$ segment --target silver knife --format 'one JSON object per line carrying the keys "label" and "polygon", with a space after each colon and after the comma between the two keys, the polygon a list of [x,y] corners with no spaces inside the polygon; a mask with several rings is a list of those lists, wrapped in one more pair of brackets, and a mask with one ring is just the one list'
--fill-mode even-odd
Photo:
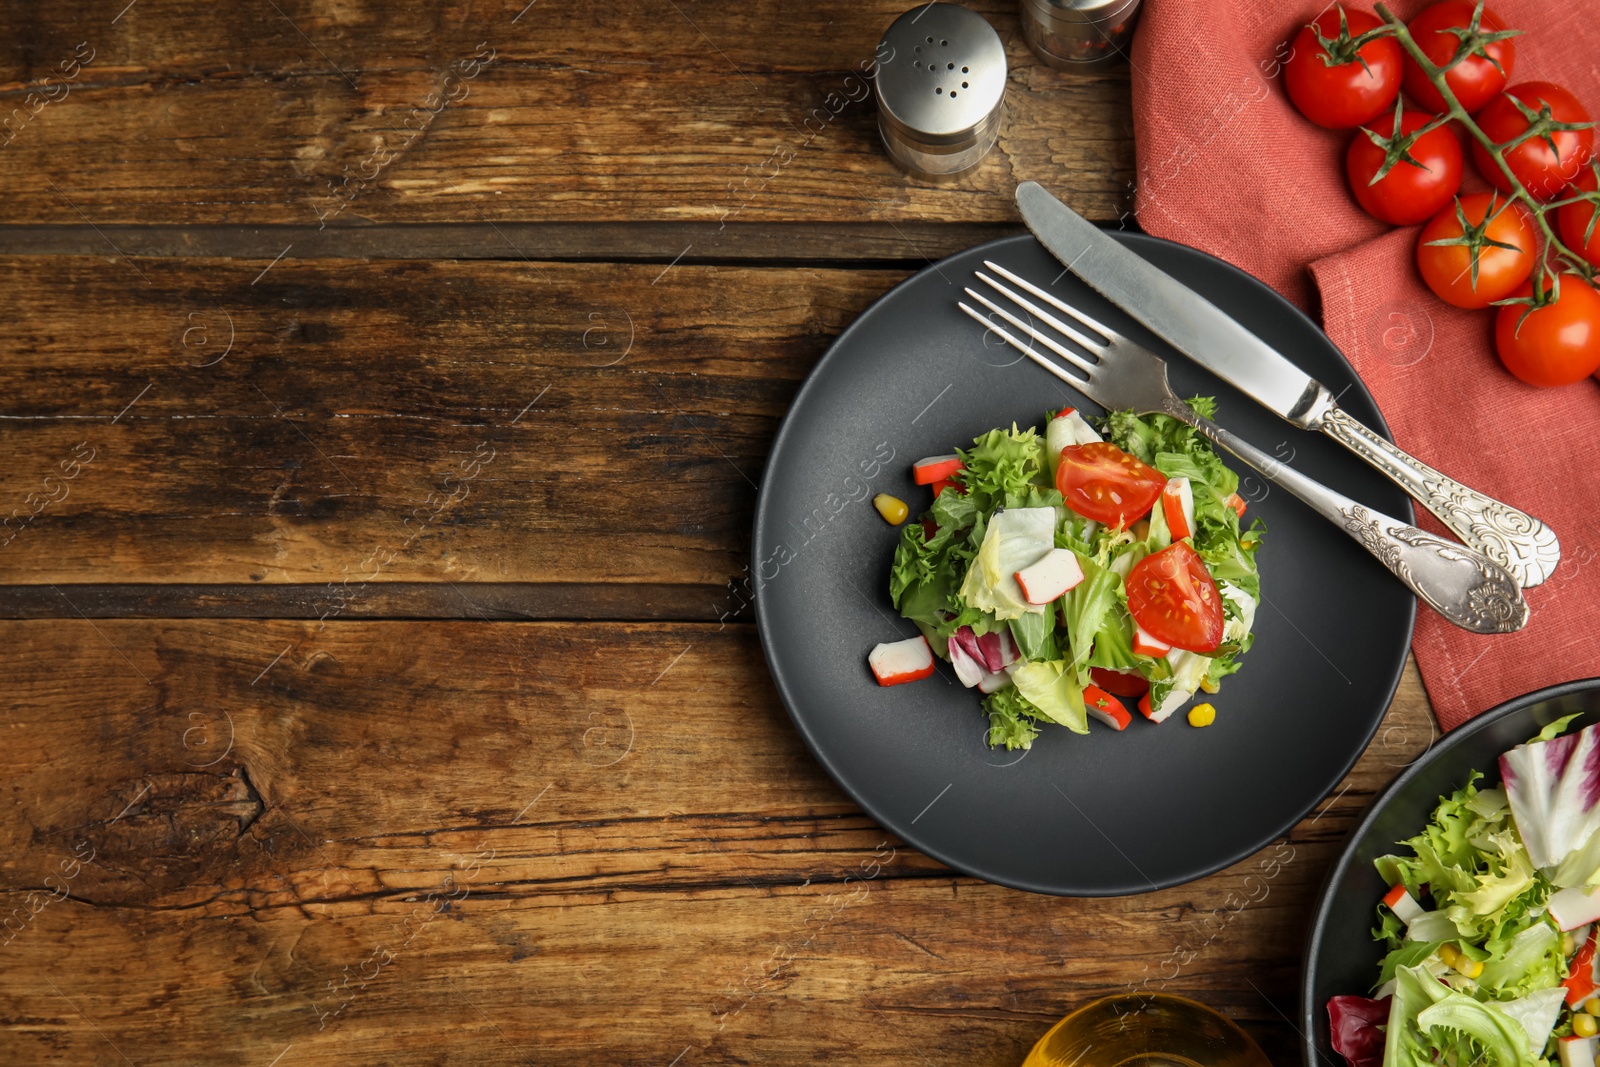
{"label": "silver knife", "polygon": [[1074,274],[1172,346],[1299,428],[1320,431],[1345,446],[1420,502],[1466,543],[1505,568],[1526,589],[1549,579],[1560,560],[1560,546],[1555,533],[1541,521],[1459,483],[1402,451],[1342,410],[1329,390],[1295,366],[1289,359],[1189,287],[1158,268],[1067,207],[1034,181],[1020,183],[1015,196],[1025,223],[1040,242]]}

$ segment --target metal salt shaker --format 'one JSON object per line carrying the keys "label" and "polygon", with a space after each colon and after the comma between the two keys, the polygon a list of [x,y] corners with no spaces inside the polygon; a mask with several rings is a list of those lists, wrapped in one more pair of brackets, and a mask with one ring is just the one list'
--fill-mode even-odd
{"label": "metal salt shaker", "polygon": [[981,15],[956,4],[931,3],[906,11],[885,31],[877,50],[878,64],[874,82],[879,111],[879,131],[890,157],[912,176],[933,180],[949,179],[976,165],[994,144],[998,134],[1007,73],[1006,55],[998,34]]}
{"label": "metal salt shaker", "polygon": [[1049,66],[1065,70],[1091,70],[1106,66],[1126,54],[1141,0],[1019,0],[1020,17],[1026,39],[1034,52]]}

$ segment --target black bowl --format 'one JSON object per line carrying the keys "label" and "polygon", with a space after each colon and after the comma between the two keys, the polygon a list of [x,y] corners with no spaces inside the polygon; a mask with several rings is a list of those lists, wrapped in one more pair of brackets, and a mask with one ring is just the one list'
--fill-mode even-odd
{"label": "black bowl", "polygon": [[1377,903],[1388,888],[1372,866],[1376,857],[1395,851],[1395,843],[1419,833],[1441,797],[1460,787],[1474,769],[1484,772],[1484,788],[1498,784],[1498,755],[1530,739],[1550,722],[1567,714],[1582,713],[1574,729],[1600,722],[1600,678],[1561,684],[1518,697],[1484,714],[1444,738],[1411,765],[1378,796],[1351,835],[1325,883],[1317,905],[1304,958],[1300,1028],[1307,1067],[1343,1067],[1344,1061],[1330,1048],[1326,1003],[1335,994],[1369,995],[1384,952],[1370,936]]}

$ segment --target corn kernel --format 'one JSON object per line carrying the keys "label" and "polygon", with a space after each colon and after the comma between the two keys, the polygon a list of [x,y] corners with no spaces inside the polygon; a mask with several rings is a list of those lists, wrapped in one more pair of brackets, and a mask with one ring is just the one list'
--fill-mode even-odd
{"label": "corn kernel", "polygon": [[1446,966],[1455,967],[1460,957],[1458,952],[1454,946],[1449,944],[1443,944],[1439,948],[1437,953]]}
{"label": "corn kernel", "polygon": [[905,521],[909,513],[908,506],[901,500],[890,495],[879,493],[873,499],[874,506],[883,519],[892,525],[898,526]]}
{"label": "corn kernel", "polygon": [[1573,1032],[1580,1037],[1588,1037],[1595,1036],[1598,1030],[1596,1017],[1587,1013],[1578,1013],[1573,1016]]}
{"label": "corn kernel", "polygon": [[1459,973],[1470,979],[1477,979],[1482,973],[1484,964],[1480,961],[1472,960],[1460,954],[1454,966]]}
{"label": "corn kernel", "polygon": [[1211,725],[1214,721],[1216,712],[1214,706],[1209,703],[1202,703],[1190,709],[1187,715],[1187,720],[1192,727],[1203,727]]}
{"label": "corn kernel", "polygon": [[1220,686],[1218,682],[1212,680],[1208,675],[1201,679],[1199,686],[1202,692],[1213,695],[1220,691]]}
{"label": "corn kernel", "polygon": [[1582,1010],[1591,1015],[1600,1016],[1600,998],[1592,997],[1582,1005]]}
{"label": "corn kernel", "polygon": [[1571,933],[1564,932],[1561,936],[1561,943],[1562,953],[1564,957],[1570,957],[1576,949],[1576,944]]}

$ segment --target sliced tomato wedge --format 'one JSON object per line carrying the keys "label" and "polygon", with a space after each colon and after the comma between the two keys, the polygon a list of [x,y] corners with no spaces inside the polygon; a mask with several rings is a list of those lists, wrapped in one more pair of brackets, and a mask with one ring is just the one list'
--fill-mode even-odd
{"label": "sliced tomato wedge", "polygon": [[1168,479],[1160,472],[1109,442],[1100,441],[1062,448],[1055,482],[1069,508],[1083,516],[1114,528],[1122,528],[1151,511]]}
{"label": "sliced tomato wedge", "polygon": [[1220,644],[1225,626],[1221,596],[1203,561],[1188,543],[1180,541],[1142,560],[1131,569],[1126,581],[1129,610],[1138,624],[1155,639],[1189,651],[1204,653],[1214,651]]}

